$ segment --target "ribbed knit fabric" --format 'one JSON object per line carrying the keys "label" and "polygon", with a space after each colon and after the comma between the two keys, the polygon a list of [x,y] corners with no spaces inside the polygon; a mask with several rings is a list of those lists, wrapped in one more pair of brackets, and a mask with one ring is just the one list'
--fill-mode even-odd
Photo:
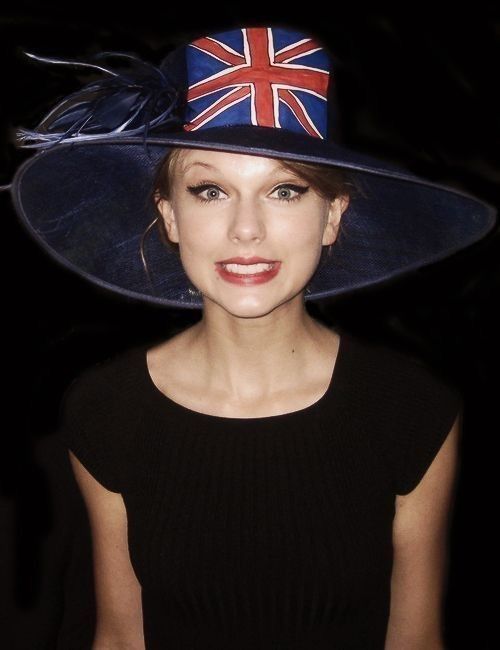
{"label": "ribbed knit fabric", "polygon": [[426,365],[388,346],[370,343],[344,331],[331,381],[326,393],[312,406],[282,415],[253,418],[229,418],[197,413],[171,400],[154,385],[146,363],[146,344],[133,347],[88,368],[71,383],[61,404],[59,436],[62,443],[71,449],[95,478],[111,491],[121,492],[127,509],[130,558],[141,586],[146,649],[155,650],[383,650],[389,613],[392,558],[392,526],[396,494],[405,494],[416,487],[444,441],[462,404],[461,394]]}

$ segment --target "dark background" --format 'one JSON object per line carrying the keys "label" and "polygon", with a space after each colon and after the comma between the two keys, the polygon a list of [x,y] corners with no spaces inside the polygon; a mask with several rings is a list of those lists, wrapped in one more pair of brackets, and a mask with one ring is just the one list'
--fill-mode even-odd
{"label": "dark background", "polygon": [[[8,184],[16,168],[31,152],[15,150],[8,138],[12,126],[34,127],[56,100],[79,87],[75,73],[57,66],[30,63],[20,54],[23,49],[46,56],[83,58],[100,50],[131,51],[156,64],[173,46],[188,39],[235,26],[282,24],[313,31],[328,43],[339,61],[337,78],[344,144],[408,166],[415,172],[474,194],[496,206],[500,205],[500,106],[497,98],[500,34],[500,18],[493,4],[475,2],[467,8],[414,4],[399,12],[356,3],[325,9],[300,6],[293,12],[280,2],[274,10],[218,3],[203,9],[173,10],[171,2],[155,6],[144,0],[138,7],[88,1],[84,3],[18,2],[0,12],[2,60],[0,184]],[[4,405],[3,409],[0,537],[2,618],[0,646],[14,650],[89,647],[93,627],[90,543],[85,512],[65,454],[55,441],[60,396],[72,378],[91,363],[138,342],[165,338],[198,318],[198,313],[148,306],[107,293],[54,264],[27,235],[15,216],[7,191],[0,194],[2,265]],[[465,402],[460,472],[450,534],[450,564],[445,616],[447,648],[490,650],[497,639],[496,580],[498,541],[494,519],[497,512],[499,352],[500,243],[497,230],[484,241],[461,254],[389,285],[309,307],[319,318],[374,339],[384,340],[427,359],[461,388]]]}

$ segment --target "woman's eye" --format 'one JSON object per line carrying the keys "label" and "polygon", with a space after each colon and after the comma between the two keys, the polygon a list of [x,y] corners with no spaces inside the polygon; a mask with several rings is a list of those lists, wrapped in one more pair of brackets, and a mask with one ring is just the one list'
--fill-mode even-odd
{"label": "woman's eye", "polygon": [[189,192],[195,196],[200,200],[204,202],[209,202],[216,201],[220,200],[223,193],[221,189],[217,185],[203,184],[192,186],[188,186],[187,188]]}
{"label": "woman's eye", "polygon": [[293,201],[299,199],[301,195],[305,194],[309,188],[306,186],[302,186],[290,184],[280,186],[274,190],[277,194],[279,200],[289,201],[287,202]]}
{"label": "woman's eye", "polygon": [[[224,193],[217,185],[206,183],[201,183],[197,185],[187,187],[188,191],[199,200],[203,202],[213,202],[222,200]],[[277,194],[278,200],[289,202],[297,200],[308,191],[310,187],[292,184],[284,184],[277,187],[271,194]]]}

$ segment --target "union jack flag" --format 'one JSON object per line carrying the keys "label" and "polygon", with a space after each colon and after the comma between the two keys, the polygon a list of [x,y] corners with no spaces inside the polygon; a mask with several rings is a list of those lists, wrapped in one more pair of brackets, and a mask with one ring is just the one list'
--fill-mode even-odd
{"label": "union jack flag", "polygon": [[283,28],[247,28],[234,30],[198,39],[189,44],[186,57],[188,80],[186,122],[183,127],[187,131],[198,130],[217,126],[240,125],[254,125],[287,129],[325,139],[327,123],[327,95],[330,59],[324,48],[304,34]]}

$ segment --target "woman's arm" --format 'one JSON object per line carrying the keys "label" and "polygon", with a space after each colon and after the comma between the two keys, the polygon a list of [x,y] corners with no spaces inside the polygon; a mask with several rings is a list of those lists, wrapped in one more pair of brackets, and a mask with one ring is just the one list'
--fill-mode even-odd
{"label": "woman's arm", "polygon": [[448,566],[448,542],[449,522],[453,501],[458,462],[458,444],[460,428],[460,414],[456,419],[445,441],[418,486],[409,495],[396,495],[396,512],[393,524],[394,560],[391,583],[391,606],[385,646],[385,650],[443,650],[442,621],[444,589]]}
{"label": "woman's arm", "polygon": [[93,559],[97,614],[96,629],[92,650],[144,650],[143,621],[142,617],[141,588],[131,564],[127,539],[127,514],[121,494],[108,491],[89,473],[73,453],[69,451],[70,459],[74,474],[87,508],[92,535]]}

